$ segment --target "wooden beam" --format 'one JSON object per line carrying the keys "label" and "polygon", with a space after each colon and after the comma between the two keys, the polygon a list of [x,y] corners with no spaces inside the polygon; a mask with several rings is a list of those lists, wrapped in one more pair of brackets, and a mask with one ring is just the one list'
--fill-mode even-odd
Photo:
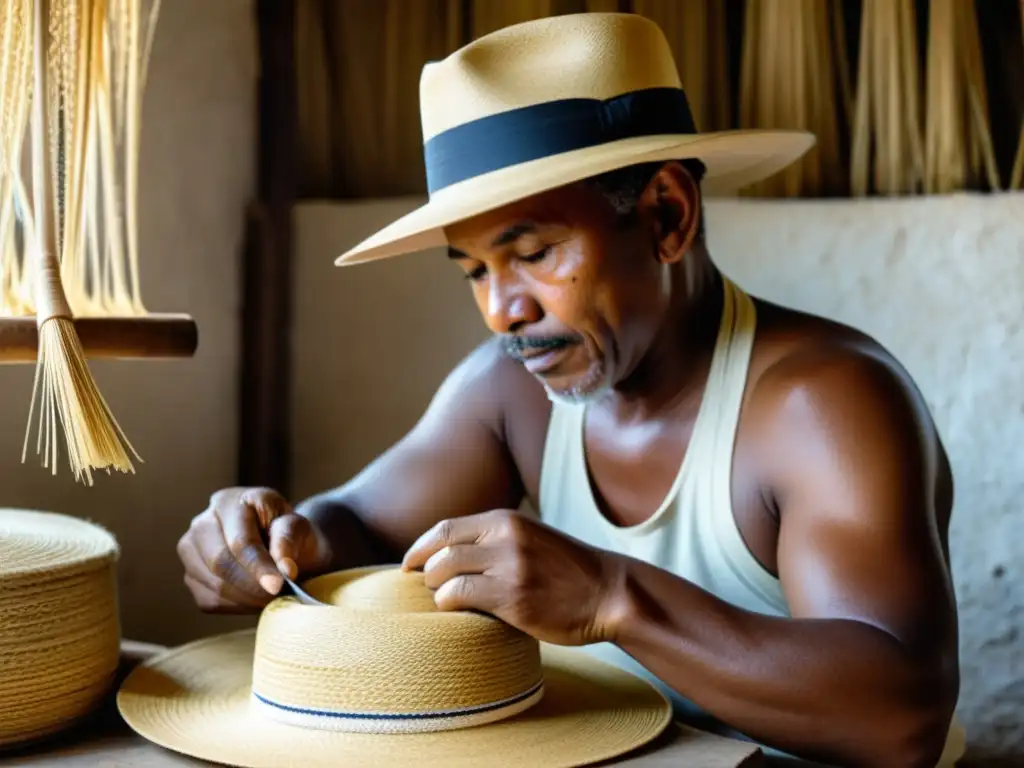
{"label": "wooden beam", "polygon": [[238,483],[273,487],[286,495],[290,492],[291,394],[291,352],[289,340],[292,317],[292,211],[297,191],[297,97],[294,47],[295,31],[295,0],[256,0],[260,67],[258,91],[258,198],[248,212],[242,303],[240,395],[240,438],[238,460]]}

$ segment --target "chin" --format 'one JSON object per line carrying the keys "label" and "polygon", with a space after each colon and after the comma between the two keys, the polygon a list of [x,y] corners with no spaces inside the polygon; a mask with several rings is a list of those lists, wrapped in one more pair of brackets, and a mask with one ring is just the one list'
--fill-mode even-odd
{"label": "chin", "polygon": [[585,404],[600,399],[613,389],[613,384],[610,367],[597,363],[581,375],[570,377],[559,377],[555,380],[540,379],[550,401],[568,404]]}

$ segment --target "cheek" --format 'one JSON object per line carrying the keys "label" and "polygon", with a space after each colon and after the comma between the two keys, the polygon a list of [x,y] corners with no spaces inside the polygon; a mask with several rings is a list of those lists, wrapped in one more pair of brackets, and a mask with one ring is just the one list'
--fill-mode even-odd
{"label": "cheek", "polygon": [[600,321],[605,301],[604,292],[599,272],[599,266],[592,257],[588,256],[584,248],[575,245],[562,248],[551,270],[540,277],[546,310],[577,331],[589,336],[595,333],[595,323]]}

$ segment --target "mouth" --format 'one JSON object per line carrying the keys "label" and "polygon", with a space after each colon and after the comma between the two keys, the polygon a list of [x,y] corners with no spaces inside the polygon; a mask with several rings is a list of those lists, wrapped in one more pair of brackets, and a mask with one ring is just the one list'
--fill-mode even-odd
{"label": "mouth", "polygon": [[565,344],[545,349],[540,349],[522,353],[520,357],[523,365],[533,375],[540,376],[552,370],[570,353],[572,345]]}

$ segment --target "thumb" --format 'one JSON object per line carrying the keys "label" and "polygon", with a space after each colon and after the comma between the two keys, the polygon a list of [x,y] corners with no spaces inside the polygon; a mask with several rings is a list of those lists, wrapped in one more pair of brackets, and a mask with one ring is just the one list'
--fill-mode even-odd
{"label": "thumb", "polygon": [[323,566],[327,559],[326,547],[319,533],[309,519],[301,515],[293,513],[273,519],[269,532],[269,550],[271,556],[283,573],[293,580],[302,574]]}

